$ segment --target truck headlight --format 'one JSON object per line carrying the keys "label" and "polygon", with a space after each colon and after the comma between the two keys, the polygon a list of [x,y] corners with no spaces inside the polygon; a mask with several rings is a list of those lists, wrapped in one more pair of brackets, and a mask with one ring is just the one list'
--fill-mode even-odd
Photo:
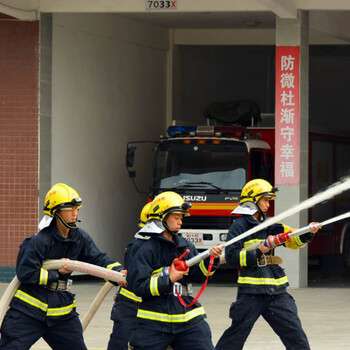
{"label": "truck headlight", "polygon": [[220,241],[225,242],[226,242],[227,237],[227,233],[220,233],[219,237]]}

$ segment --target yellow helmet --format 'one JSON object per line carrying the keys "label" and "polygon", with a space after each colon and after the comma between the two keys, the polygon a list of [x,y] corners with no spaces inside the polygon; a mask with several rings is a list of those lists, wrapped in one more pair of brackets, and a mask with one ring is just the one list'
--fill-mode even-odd
{"label": "yellow helmet", "polygon": [[57,211],[64,208],[81,207],[82,201],[79,195],[76,190],[71,187],[67,185],[62,183],[58,183],[51,188],[46,195],[44,203],[44,214],[48,215],[53,217]]}
{"label": "yellow helmet", "polygon": [[256,179],[249,181],[243,188],[241,192],[240,203],[241,204],[245,203],[246,202],[254,202],[256,205],[260,198],[266,196],[271,198],[269,199],[275,199],[276,197],[276,193],[274,193],[278,191],[278,188],[274,188],[268,181],[261,179]]}
{"label": "yellow helmet", "polygon": [[138,223],[139,227],[144,227],[147,221],[149,212],[152,204],[152,202],[148,202],[143,208],[140,214],[139,222]]}
{"label": "yellow helmet", "polygon": [[170,191],[165,192],[161,193],[155,197],[153,201],[149,211],[148,220],[154,219],[164,221],[167,215],[171,213],[179,213],[185,216],[190,216],[188,209],[192,206],[190,202],[185,202],[183,198],[178,194],[174,192]]}

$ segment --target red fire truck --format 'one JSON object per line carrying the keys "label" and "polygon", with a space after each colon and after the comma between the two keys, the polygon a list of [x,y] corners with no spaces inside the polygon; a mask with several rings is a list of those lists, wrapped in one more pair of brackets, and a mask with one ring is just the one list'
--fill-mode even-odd
{"label": "red fire truck", "polygon": [[[183,221],[182,235],[194,244],[199,251],[207,249],[214,244],[225,241],[228,228],[235,218],[231,213],[238,204],[241,189],[247,181],[256,178],[262,178],[274,184],[274,147],[275,137],[274,128],[226,126],[169,126],[168,137],[158,142],[155,151],[150,180],[149,195],[151,199],[159,193],[170,190],[181,194],[185,200],[192,203],[191,216]],[[310,196],[333,183],[350,168],[350,137],[335,137],[319,133],[310,133],[310,163],[309,167],[310,181]],[[312,255],[337,254],[345,254],[350,267],[350,221],[328,226],[313,240],[309,251]],[[321,221],[349,210],[349,198],[343,196],[309,211],[309,220]],[[273,217],[274,210],[272,205],[268,214]],[[129,166],[133,164],[130,159],[129,151]]]}

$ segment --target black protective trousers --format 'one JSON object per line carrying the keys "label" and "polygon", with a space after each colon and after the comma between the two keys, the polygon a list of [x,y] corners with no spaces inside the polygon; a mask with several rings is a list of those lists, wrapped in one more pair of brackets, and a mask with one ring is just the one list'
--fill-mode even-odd
{"label": "black protective trousers", "polygon": [[77,314],[72,318],[55,322],[53,322],[49,327],[46,322],[37,320],[14,309],[9,309],[4,319],[1,330],[0,350],[29,350],[34,343],[41,338],[43,338],[53,350],[65,350],[69,349],[80,350],[87,350],[83,338],[82,326]]}
{"label": "black protective trousers", "polygon": [[232,320],[231,326],[223,333],[216,346],[216,350],[241,350],[255,323],[260,315],[265,319],[279,337],[287,350],[311,350],[305,333],[302,328],[301,322],[298,316],[296,303],[292,296],[285,292],[277,295],[255,294],[238,294],[237,301],[231,304],[229,315]]}
{"label": "black protective trousers", "polygon": [[136,329],[137,323],[137,317],[138,303],[132,300],[129,300],[118,295],[116,301],[113,306],[111,314],[111,319],[114,323],[107,350],[127,350],[129,341],[131,336],[131,332]]}
{"label": "black protective trousers", "polygon": [[130,343],[133,350],[167,350],[170,344],[173,350],[215,350],[211,338],[211,331],[207,323],[203,318],[201,320],[188,329],[186,329],[176,334],[159,332],[159,327],[156,329],[146,328],[141,325],[138,326],[137,331],[132,333]]}

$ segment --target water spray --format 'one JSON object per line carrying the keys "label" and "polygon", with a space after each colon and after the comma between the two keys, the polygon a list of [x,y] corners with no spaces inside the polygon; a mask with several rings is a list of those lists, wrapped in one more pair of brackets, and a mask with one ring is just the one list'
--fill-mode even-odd
{"label": "water spray", "polygon": [[[347,177],[334,184],[322,192],[317,194],[312,197],[293,207],[273,217],[269,218],[260,224],[247,231],[236,237],[220,245],[223,248],[234,243],[263,229],[303,210],[315,206],[315,205],[328,200],[345,191],[350,189],[350,176]],[[187,267],[190,267],[198,263],[202,260],[210,256],[209,249],[205,251],[186,261]]]}

